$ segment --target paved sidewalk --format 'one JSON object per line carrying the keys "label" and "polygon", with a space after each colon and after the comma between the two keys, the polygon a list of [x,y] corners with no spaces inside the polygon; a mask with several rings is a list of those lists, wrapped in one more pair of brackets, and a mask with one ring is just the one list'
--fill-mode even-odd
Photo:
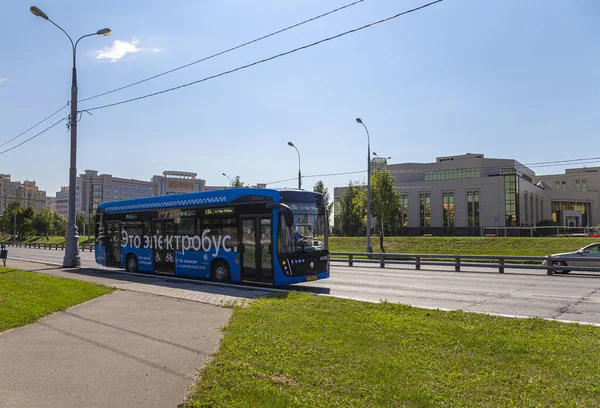
{"label": "paved sidewalk", "polygon": [[109,270],[99,271],[92,269],[66,269],[29,262],[11,261],[10,267],[99,283],[125,289],[52,315],[30,325],[0,333],[0,407],[160,407],[175,407],[184,400],[198,373],[216,351],[222,335],[220,328],[226,324],[232,309],[215,306],[228,302],[264,296],[265,291],[206,284],[181,282],[162,277],[134,276]]}

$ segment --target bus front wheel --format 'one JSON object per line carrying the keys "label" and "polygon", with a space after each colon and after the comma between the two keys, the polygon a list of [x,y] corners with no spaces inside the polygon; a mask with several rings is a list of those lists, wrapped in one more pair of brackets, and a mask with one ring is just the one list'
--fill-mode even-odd
{"label": "bus front wheel", "polygon": [[211,279],[216,282],[226,283],[230,281],[230,271],[229,264],[222,260],[218,260],[213,263],[212,270],[212,274]]}
{"label": "bus front wheel", "polygon": [[131,254],[127,256],[126,263],[126,270],[129,272],[137,272],[138,268],[138,265],[136,257],[133,255]]}

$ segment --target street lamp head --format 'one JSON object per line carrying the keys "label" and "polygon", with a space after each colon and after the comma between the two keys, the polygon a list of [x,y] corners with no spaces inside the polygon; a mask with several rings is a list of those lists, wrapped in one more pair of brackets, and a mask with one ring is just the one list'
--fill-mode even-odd
{"label": "street lamp head", "polygon": [[361,119],[360,118],[356,118],[356,122],[360,124],[362,124],[363,123]]}
{"label": "street lamp head", "polygon": [[49,19],[47,15],[41,10],[37,7],[35,6],[31,6],[30,9],[31,13],[35,15],[36,16],[41,17],[47,20]]}
{"label": "street lamp head", "polygon": [[105,29],[98,30],[96,34],[98,35],[102,35],[107,36],[111,34],[112,32],[113,31],[109,28],[103,28]]}
{"label": "street lamp head", "polygon": [[288,142],[288,146],[295,147],[293,143],[292,142]]}
{"label": "street lamp head", "polygon": [[224,173],[222,173],[222,175],[227,177],[228,176]]}
{"label": "street lamp head", "polygon": [[372,154],[377,157],[379,156],[375,153],[377,152],[372,152]]}

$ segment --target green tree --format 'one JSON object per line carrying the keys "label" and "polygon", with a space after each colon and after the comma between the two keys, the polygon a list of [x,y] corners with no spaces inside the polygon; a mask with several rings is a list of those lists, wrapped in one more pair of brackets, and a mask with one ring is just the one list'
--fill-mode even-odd
{"label": "green tree", "polygon": [[18,213],[18,211],[21,206],[20,202],[16,201],[12,201],[7,207],[2,216],[0,216],[0,231],[4,233],[4,234],[8,234],[12,235],[14,231],[14,227],[15,213]]}
{"label": "green tree", "polygon": [[49,239],[48,235],[52,232],[53,222],[53,216],[51,212],[46,208],[42,208],[40,211],[35,214],[33,222],[33,227],[35,231],[36,235],[45,236],[48,241]]}
{"label": "green tree", "polygon": [[313,191],[316,192],[323,194],[325,199],[327,212],[328,222],[329,225],[333,207],[333,201],[330,201],[330,197],[329,195],[328,188],[325,187],[323,182],[320,179],[313,187]]}
{"label": "green tree", "polygon": [[371,212],[374,217],[377,217],[377,221],[380,238],[380,248],[382,253],[385,252],[384,245],[383,246],[385,233],[392,233],[396,228],[400,207],[400,195],[395,187],[395,179],[388,171],[376,171],[371,177]]}
{"label": "green tree", "polygon": [[63,216],[57,213],[53,213],[53,219],[52,234],[59,236],[66,236],[67,219]]}
{"label": "green tree", "polygon": [[21,241],[26,237],[33,234],[35,230],[34,225],[35,209],[31,206],[25,208],[21,208],[23,207],[17,209],[17,230],[18,237]]}
{"label": "green tree", "polygon": [[351,181],[340,203],[341,211],[341,228],[344,235],[349,236],[357,236],[365,232],[366,220],[366,193],[362,185],[357,182],[353,182]]}
{"label": "green tree", "polygon": [[231,187],[236,188],[241,188],[245,187],[244,184],[244,182],[240,181],[240,176],[236,176],[232,181],[231,183]]}

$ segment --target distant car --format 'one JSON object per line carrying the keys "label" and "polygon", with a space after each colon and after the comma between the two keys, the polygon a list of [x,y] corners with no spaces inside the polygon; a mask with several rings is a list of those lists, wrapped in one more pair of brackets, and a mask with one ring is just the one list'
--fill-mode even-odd
{"label": "distant car", "polygon": [[[567,267],[565,266],[586,267],[600,267],[600,243],[596,244],[592,244],[582,248],[577,251],[550,255],[551,257],[564,258],[560,260],[552,261],[552,266]],[[554,270],[554,273],[569,273],[571,270]],[[548,261],[544,260],[542,263],[543,266],[548,266]]]}

